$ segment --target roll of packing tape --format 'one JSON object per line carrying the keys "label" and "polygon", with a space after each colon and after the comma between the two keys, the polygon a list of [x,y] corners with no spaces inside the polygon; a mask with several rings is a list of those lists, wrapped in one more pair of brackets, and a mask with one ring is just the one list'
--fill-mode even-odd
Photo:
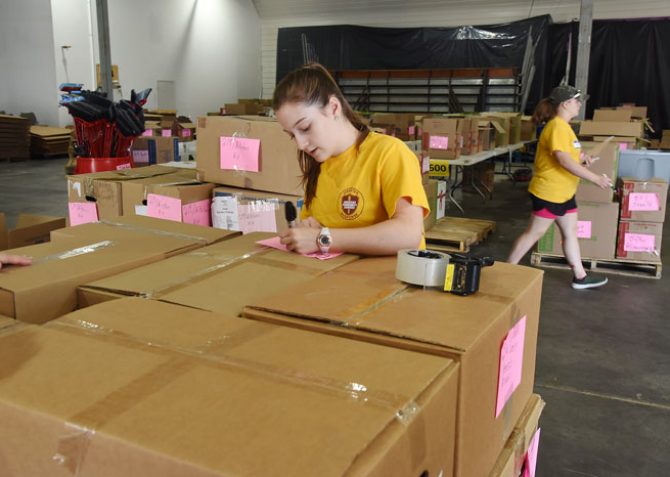
{"label": "roll of packing tape", "polygon": [[410,250],[399,250],[397,256],[396,278],[406,283],[422,286],[431,287],[444,287],[447,266],[449,263],[449,255],[441,252],[426,250]]}

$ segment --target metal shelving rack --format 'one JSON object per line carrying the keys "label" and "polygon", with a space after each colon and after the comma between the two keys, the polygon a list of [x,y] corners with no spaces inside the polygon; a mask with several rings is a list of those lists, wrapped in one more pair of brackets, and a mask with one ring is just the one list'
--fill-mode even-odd
{"label": "metal shelving rack", "polygon": [[520,70],[514,68],[481,68],[477,69],[391,70],[361,70],[333,71],[334,76],[348,101],[358,110],[373,112],[410,112],[443,113],[491,111],[520,111],[522,104],[522,86]]}

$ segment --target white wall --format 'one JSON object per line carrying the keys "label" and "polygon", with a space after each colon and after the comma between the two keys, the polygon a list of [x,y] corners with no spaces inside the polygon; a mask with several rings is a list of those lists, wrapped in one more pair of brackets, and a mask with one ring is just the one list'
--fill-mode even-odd
{"label": "white wall", "polygon": [[34,112],[40,122],[54,124],[58,123],[58,95],[53,46],[53,39],[50,0],[1,0],[0,9],[0,109],[9,113]]}
{"label": "white wall", "polygon": [[[354,2],[357,10],[349,10],[339,2],[332,2],[332,9],[318,14],[302,15],[287,11],[286,15],[263,19],[262,24],[262,50],[263,98],[270,98],[276,82],[276,63],[277,33],[279,28],[288,27],[347,24],[382,27],[449,27],[467,25],[478,25],[497,24],[520,20],[533,16],[550,14],[555,23],[563,23],[579,18],[580,8],[580,0],[535,0],[530,11],[531,2],[527,0],[508,0],[501,2],[490,0],[470,0],[466,1],[443,1],[437,6],[418,8],[411,2],[404,2],[403,7],[394,4],[393,8],[385,9],[376,2],[367,2],[367,8],[361,8],[366,2]],[[594,0],[594,19],[661,17],[670,15],[670,0]]]}

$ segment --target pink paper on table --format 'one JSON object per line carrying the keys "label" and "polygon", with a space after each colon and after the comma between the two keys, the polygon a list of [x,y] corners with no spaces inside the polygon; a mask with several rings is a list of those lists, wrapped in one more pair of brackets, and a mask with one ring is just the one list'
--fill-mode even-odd
{"label": "pink paper on table", "polygon": [[172,130],[170,129],[162,129],[161,132],[161,136],[164,137],[171,137],[172,135]]}
{"label": "pink paper on table", "polygon": [[431,134],[429,141],[429,149],[440,149],[444,150],[448,149],[448,140],[449,140],[448,136],[432,136]]}
{"label": "pink paper on table", "polygon": [[148,194],[147,199],[147,216],[180,222],[182,221],[182,211],[181,200],[174,198],[157,194]]}
{"label": "pink paper on table", "polygon": [[620,152],[628,149],[628,143],[622,142],[623,143],[619,143]]}
{"label": "pink paper on table", "polygon": [[274,204],[270,204],[266,203],[265,205],[257,204],[238,205],[238,217],[240,229],[243,234],[254,232],[277,232],[277,227]]}
{"label": "pink paper on table", "polygon": [[650,234],[624,233],[624,251],[633,252],[655,252],[655,236]]}
{"label": "pink paper on table", "polygon": [[528,450],[524,459],[526,462],[525,469],[522,477],[535,477],[536,474],[537,458],[539,446],[540,433],[541,429],[539,427],[530,441]]}
{"label": "pink paper on table", "polygon": [[651,193],[631,192],[629,195],[629,202],[628,209],[631,211],[659,211],[660,209],[658,193]]}
{"label": "pink paper on table", "polygon": [[230,137],[222,136],[220,139],[220,168],[223,170],[237,170],[253,172],[260,172],[259,163],[260,141],[259,139],[237,137]]}
{"label": "pink paper on table", "polygon": [[592,221],[577,221],[577,237],[579,238],[590,239],[592,236]]}
{"label": "pink paper on table", "polygon": [[502,342],[500,352],[497,395],[495,415],[496,419],[515,390],[521,382],[524,348],[526,324],[526,316],[523,316],[510,330]]}
{"label": "pink paper on table", "polygon": [[182,210],[183,222],[185,223],[209,227],[211,224],[211,199],[205,199],[203,200],[187,204],[182,206]]}
{"label": "pink paper on table", "polygon": [[[279,237],[274,237],[272,238],[258,241],[255,243],[262,245],[284,251],[292,253],[287,249],[285,245],[281,244]],[[312,258],[316,258],[320,260],[325,260],[333,258],[343,254],[340,252],[330,253],[324,254],[317,252],[309,254],[302,254],[303,256]]]}
{"label": "pink paper on table", "polygon": [[74,226],[87,223],[98,221],[97,207],[95,202],[69,202],[68,205],[70,226]]}

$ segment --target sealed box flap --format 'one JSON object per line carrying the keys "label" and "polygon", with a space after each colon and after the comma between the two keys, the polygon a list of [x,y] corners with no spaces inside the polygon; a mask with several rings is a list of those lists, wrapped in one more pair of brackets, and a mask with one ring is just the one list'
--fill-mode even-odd
{"label": "sealed box flap", "polygon": [[[397,433],[387,442],[390,427],[401,431],[411,424],[415,414],[425,428],[429,417],[420,417],[426,388],[457,367],[448,359],[222,316],[144,300],[125,303],[117,301],[80,311],[48,327],[32,327],[0,337],[0,409],[24,414],[21,431],[14,439],[26,453],[59,454],[65,461],[82,459],[94,474],[108,438],[116,441],[113,455],[124,461],[131,455],[150,470],[164,460],[211,471],[217,475],[345,475],[358,461],[375,460],[397,442],[404,447],[411,445]],[[27,440],[35,428],[47,429],[38,444]],[[85,454],[80,446],[68,445],[77,434],[88,442]],[[43,419],[62,420],[63,426],[43,426]],[[38,459],[32,454],[30,461],[55,466],[53,459]],[[408,425],[397,422],[400,411],[408,416]],[[40,449],[40,442],[49,442],[48,449]],[[410,453],[409,447],[396,452]],[[322,450],[329,449],[326,460]]]}
{"label": "sealed box flap", "polygon": [[65,227],[66,223],[64,218],[26,214],[20,214],[15,229],[8,232],[7,236],[8,248],[16,248],[49,241],[51,231]]}
{"label": "sealed box flap", "polygon": [[346,327],[393,336],[416,342],[464,351],[472,347],[489,326],[500,318],[508,319],[510,325],[521,317],[516,315],[514,299],[542,279],[542,272],[534,269],[501,263],[482,269],[479,293],[464,297],[443,292],[438,289],[423,289],[406,285],[395,278],[396,257],[359,260],[316,278],[296,289],[288,289],[283,293],[250,302],[250,308],[292,316],[339,324]]}

